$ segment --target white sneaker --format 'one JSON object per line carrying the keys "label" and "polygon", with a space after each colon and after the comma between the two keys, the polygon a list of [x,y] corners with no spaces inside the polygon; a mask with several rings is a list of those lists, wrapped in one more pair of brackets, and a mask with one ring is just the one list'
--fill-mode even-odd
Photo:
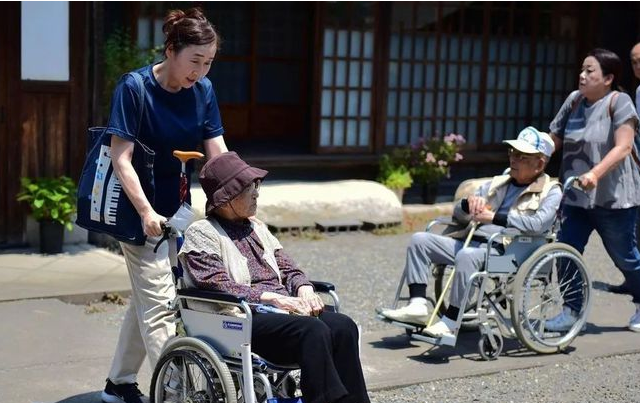
{"label": "white sneaker", "polygon": [[636,302],[635,307],[636,305],[636,311],[634,315],[630,318],[629,327],[629,329],[635,332],[640,332],[640,304]]}
{"label": "white sneaker", "polygon": [[570,308],[564,305],[561,313],[553,318],[545,321],[545,328],[547,331],[558,332],[565,332],[570,330],[573,325],[578,319],[578,314]]}
{"label": "white sneaker", "polygon": [[453,336],[455,323],[456,322],[446,318],[441,319],[441,320],[425,329],[423,333],[436,337]]}
{"label": "white sneaker", "polygon": [[387,309],[382,311],[381,315],[389,319],[402,322],[420,325],[424,325],[429,321],[428,312],[428,308],[426,304],[417,303],[413,303],[395,310]]}

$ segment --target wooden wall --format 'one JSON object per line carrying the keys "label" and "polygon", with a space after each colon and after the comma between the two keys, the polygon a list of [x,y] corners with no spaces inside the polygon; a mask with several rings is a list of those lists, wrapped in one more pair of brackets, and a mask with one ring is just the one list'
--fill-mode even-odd
{"label": "wooden wall", "polygon": [[10,15],[0,37],[0,59],[8,61],[0,72],[0,106],[6,110],[6,124],[0,126],[0,152],[2,159],[0,170],[0,247],[8,247],[23,244],[25,237],[25,225],[28,208],[15,200],[21,176],[29,177],[66,175],[78,180],[86,152],[86,131],[88,124],[88,41],[89,3],[70,2],[70,80],[66,82],[26,81],[20,80],[20,2],[14,2],[7,8]]}
{"label": "wooden wall", "polygon": [[3,8],[5,19],[4,23],[0,25],[0,106],[1,110],[0,123],[0,245],[21,240],[24,227],[24,220],[18,204],[15,200],[15,196],[19,188],[20,139],[19,110],[20,88],[19,89],[20,66],[20,2],[10,2]]}

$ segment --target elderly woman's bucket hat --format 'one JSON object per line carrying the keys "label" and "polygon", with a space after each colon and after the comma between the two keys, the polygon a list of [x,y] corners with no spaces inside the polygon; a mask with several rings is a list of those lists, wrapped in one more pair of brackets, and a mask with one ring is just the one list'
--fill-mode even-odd
{"label": "elderly woman's bucket hat", "polygon": [[262,180],[268,173],[268,171],[250,166],[239,157],[236,152],[225,152],[214,157],[207,162],[203,167],[199,176],[199,181],[207,197],[206,212],[207,216],[211,215],[215,209],[227,203],[237,197],[239,194],[256,180]]}

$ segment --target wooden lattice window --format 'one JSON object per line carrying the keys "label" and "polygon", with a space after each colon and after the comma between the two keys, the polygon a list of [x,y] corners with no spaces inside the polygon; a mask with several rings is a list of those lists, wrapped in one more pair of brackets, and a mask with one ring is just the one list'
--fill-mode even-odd
{"label": "wooden lattice window", "polygon": [[409,3],[397,2],[392,5],[391,30],[389,45],[387,116],[385,131],[385,146],[406,145],[419,137],[439,136],[453,131],[465,135],[471,147],[490,149],[501,143],[503,139],[515,137],[521,128],[533,124],[544,130],[564,98],[574,86],[577,65],[575,45],[576,17],[567,11],[560,12],[550,4],[541,6],[537,3],[491,3],[473,2]]}
{"label": "wooden lattice window", "polygon": [[322,90],[321,95],[319,142],[319,147],[326,149],[369,149],[371,144],[374,65],[374,39],[372,9],[369,3],[352,3],[329,3],[326,7],[326,17],[323,34],[321,73]]}

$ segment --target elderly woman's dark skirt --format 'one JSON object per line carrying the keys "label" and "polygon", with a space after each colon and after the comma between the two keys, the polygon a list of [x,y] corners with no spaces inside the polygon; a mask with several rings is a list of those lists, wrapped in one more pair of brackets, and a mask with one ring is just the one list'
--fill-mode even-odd
{"label": "elderly woman's dark skirt", "polygon": [[319,317],[301,316],[268,313],[262,314],[254,314],[252,325],[252,350],[269,361],[281,364],[290,364],[295,363],[301,367],[301,389],[305,403],[329,403],[336,402],[369,403],[358,351],[358,329],[354,322],[346,315],[330,312],[323,312]]}

